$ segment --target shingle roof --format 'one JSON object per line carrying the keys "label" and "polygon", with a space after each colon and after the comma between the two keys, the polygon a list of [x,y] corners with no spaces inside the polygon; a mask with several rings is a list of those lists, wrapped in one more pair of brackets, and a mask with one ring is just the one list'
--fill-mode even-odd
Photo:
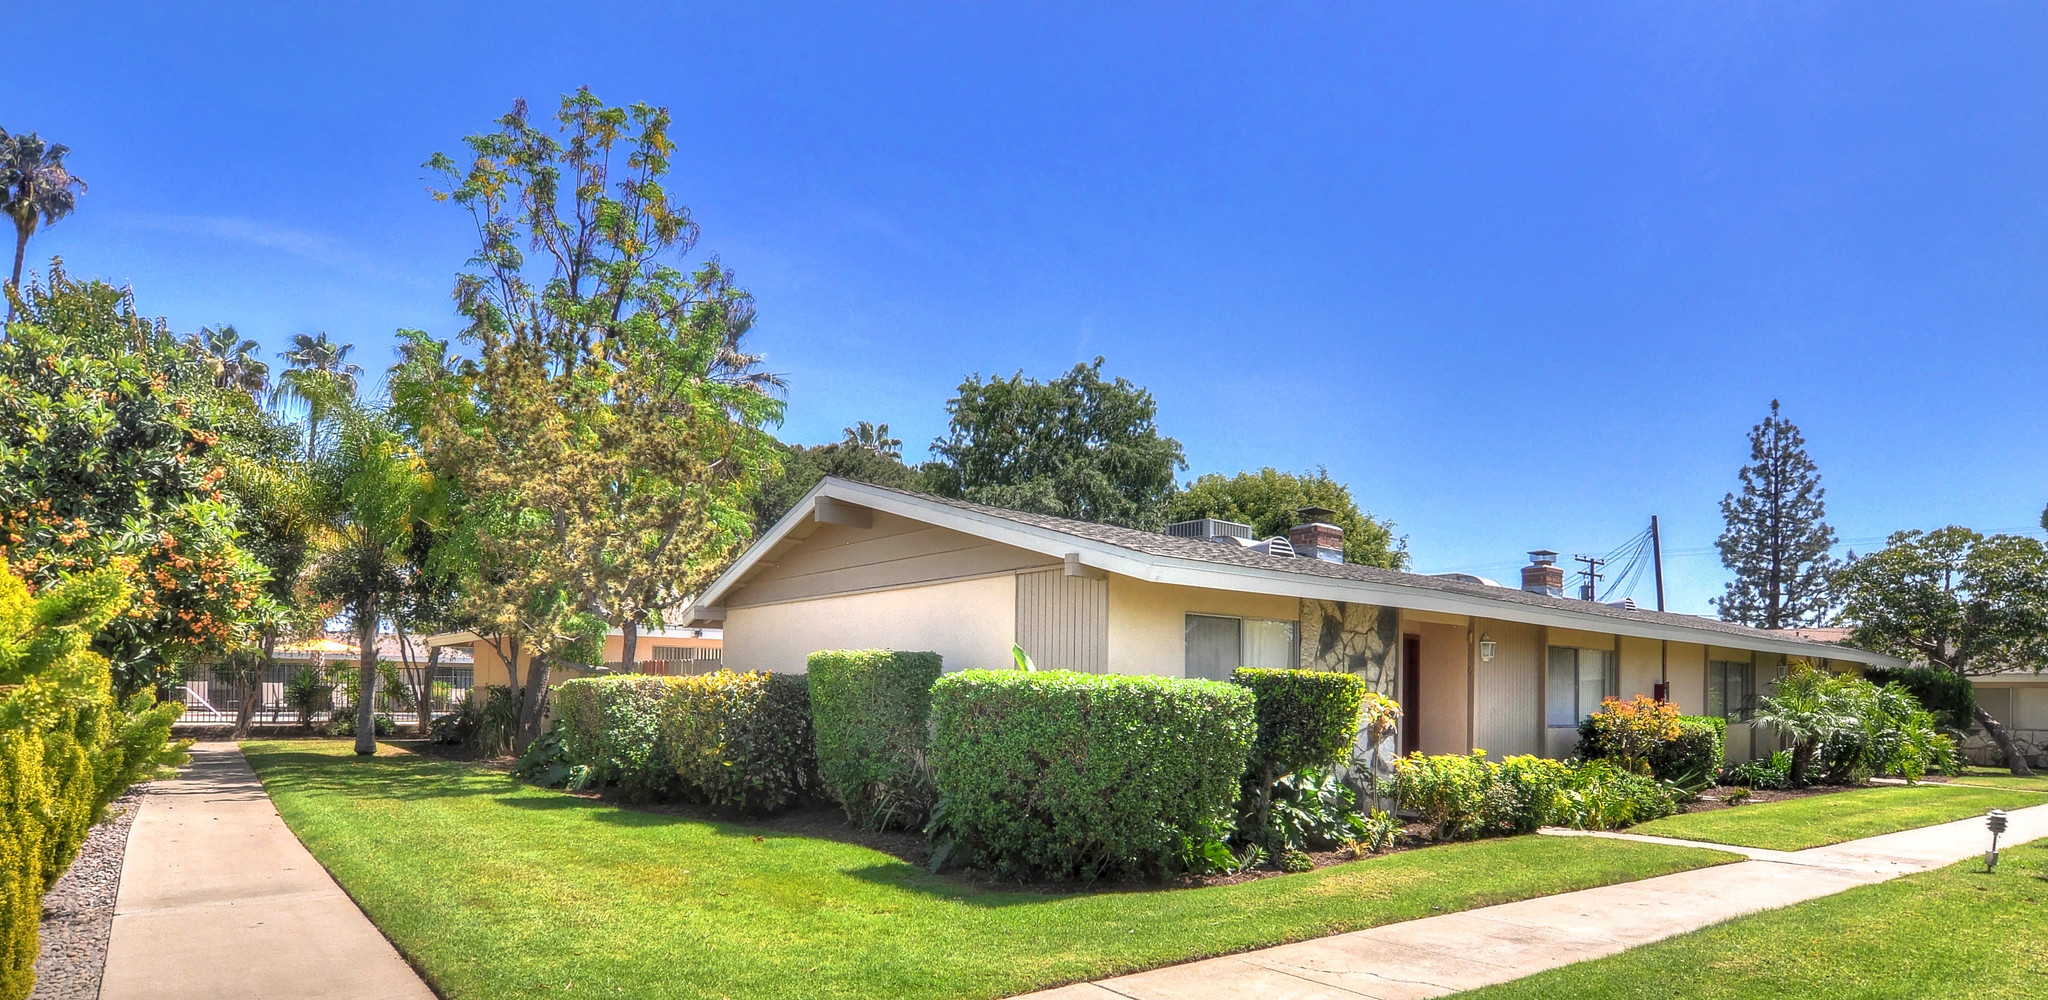
{"label": "shingle roof", "polygon": [[1816,639],[1784,630],[1764,630],[1706,617],[1639,609],[1633,610],[1597,602],[1580,600],[1350,563],[1334,563],[1312,558],[1274,556],[1243,548],[1136,529],[1008,509],[890,487],[860,484],[861,488],[884,491],[1118,547],[1147,555],[1432,591],[1518,605],[1594,615],[1626,622],[1648,622],[1720,634],[1731,638],[1793,642],[1814,646],[1817,653],[1846,651],[1843,643]]}

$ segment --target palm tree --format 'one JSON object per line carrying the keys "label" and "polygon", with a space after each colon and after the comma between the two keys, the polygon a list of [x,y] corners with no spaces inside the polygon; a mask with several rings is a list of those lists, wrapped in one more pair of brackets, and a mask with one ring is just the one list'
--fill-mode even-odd
{"label": "palm tree", "polygon": [[269,365],[254,354],[261,347],[255,340],[242,338],[233,326],[225,324],[217,328],[202,328],[189,342],[215,367],[217,388],[237,388],[260,400],[269,390]]}
{"label": "palm tree", "polygon": [[[51,225],[74,210],[77,194],[86,188],[85,182],[68,172],[63,162],[70,149],[62,144],[46,144],[36,133],[10,134],[0,128],[0,207],[14,222],[17,238],[9,287],[18,291],[27,243],[39,225]],[[15,308],[10,299],[7,319],[13,319]]]}
{"label": "palm tree", "polygon": [[366,755],[375,753],[374,699],[380,683],[376,642],[380,621],[394,610],[408,573],[407,559],[432,491],[432,478],[423,461],[406,442],[387,411],[366,410],[347,400],[334,405],[340,427],[333,453],[320,467],[325,491],[326,524],[321,534],[321,555],[309,585],[314,594],[337,601],[356,629],[358,647],[356,753]]}
{"label": "palm tree", "polygon": [[274,394],[276,400],[297,402],[305,406],[307,427],[307,457],[310,462],[316,455],[320,427],[339,405],[354,398],[362,368],[345,360],[354,344],[334,344],[324,331],[315,335],[301,333],[293,335],[290,348],[279,355],[291,368],[280,375]]}

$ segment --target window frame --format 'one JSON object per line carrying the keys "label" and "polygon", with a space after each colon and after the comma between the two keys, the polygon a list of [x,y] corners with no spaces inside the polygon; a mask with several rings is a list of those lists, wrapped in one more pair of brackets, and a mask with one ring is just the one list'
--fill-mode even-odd
{"label": "window frame", "polygon": [[1286,626],[1290,633],[1286,668],[1299,668],[1301,659],[1300,642],[1300,624],[1298,620],[1274,619],[1257,616],[1216,614],[1204,612],[1183,612],[1183,676],[1198,679],[1228,679],[1229,671],[1221,678],[1208,678],[1191,672],[1189,668],[1190,648],[1189,643],[1195,619],[1209,619],[1234,622],[1236,626],[1238,650],[1232,670],[1237,666],[1262,666],[1249,662],[1249,633],[1244,624],[1251,622]]}
{"label": "window frame", "polygon": [[[1574,729],[1598,709],[1605,699],[1619,697],[1619,658],[1616,650],[1551,644],[1547,646],[1544,664],[1545,695],[1544,700],[1545,726],[1550,729]],[[1585,656],[1588,652],[1600,655],[1601,698],[1590,706],[1583,704],[1588,664]],[[1559,683],[1557,654],[1566,652],[1571,653],[1571,677],[1568,683]],[[1559,723],[1560,692],[1569,692],[1573,717],[1569,723]]]}

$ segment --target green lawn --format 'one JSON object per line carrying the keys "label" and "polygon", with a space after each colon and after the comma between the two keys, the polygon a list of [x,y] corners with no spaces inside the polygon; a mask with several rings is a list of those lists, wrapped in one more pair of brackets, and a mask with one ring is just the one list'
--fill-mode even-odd
{"label": "green lawn", "polygon": [[1464,1000],[1807,1000],[1884,1000],[1939,997],[1960,1000],[2036,1000],[2048,991],[2048,846],[2029,846],[2007,850],[1996,875],[1985,874],[1981,859],[1735,920],[1612,956],[1461,995]]}
{"label": "green lawn", "polygon": [[628,810],[518,784],[499,772],[409,755],[355,758],[343,743],[261,742],[244,747],[289,826],[447,1000],[531,996],[652,997],[989,997],[1449,911],[1629,880],[1735,860],[1724,852],[1597,839],[1532,836],[1432,848],[1238,885],[1190,890],[1049,894],[972,890],[870,849],[825,840]]}
{"label": "green lawn", "polygon": [[1952,781],[1956,784],[2029,790],[2048,793],[2048,777],[2039,773],[2034,777],[2015,777],[2006,768],[1982,768],[1971,767]]}
{"label": "green lawn", "polygon": [[1628,832],[1732,845],[1792,851],[1972,817],[1992,808],[2010,809],[2048,803],[2048,795],[2012,789],[1949,786],[1930,784],[1918,786],[1883,786],[1669,817],[1630,828]]}

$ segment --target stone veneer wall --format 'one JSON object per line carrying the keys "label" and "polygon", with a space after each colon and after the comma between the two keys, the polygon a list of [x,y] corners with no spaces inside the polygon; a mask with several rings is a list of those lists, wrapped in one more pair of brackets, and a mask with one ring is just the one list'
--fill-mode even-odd
{"label": "stone veneer wall", "polygon": [[1300,603],[1299,636],[1301,646],[1299,662],[1306,669],[1348,672],[1362,677],[1373,690],[1392,698],[1396,693],[1399,646],[1399,618],[1397,609],[1364,604],[1304,599]]}
{"label": "stone veneer wall", "polygon": [[[1997,745],[1981,727],[1973,727],[1960,745],[1964,755],[1972,764],[1995,767],[2007,766],[2002,753]],[[2008,728],[2008,732],[2028,760],[2031,767],[2048,767],[2048,730]]]}

